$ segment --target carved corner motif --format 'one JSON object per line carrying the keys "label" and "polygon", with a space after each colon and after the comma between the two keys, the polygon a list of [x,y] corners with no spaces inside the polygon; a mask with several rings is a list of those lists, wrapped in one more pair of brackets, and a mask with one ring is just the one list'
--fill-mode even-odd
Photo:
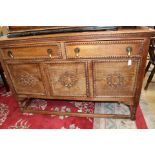
{"label": "carved corner motif", "polygon": [[107,83],[108,85],[113,88],[117,88],[121,87],[121,89],[124,85],[124,77],[118,73],[112,73],[114,74],[110,74],[106,77]]}
{"label": "carved corner motif", "polygon": [[32,87],[36,85],[39,80],[35,77],[29,73],[25,71],[23,72],[22,72],[18,74],[16,79],[19,84],[23,86],[27,86]]}
{"label": "carved corner motif", "polygon": [[78,79],[77,75],[74,73],[65,72],[65,73],[60,76],[59,81],[62,85],[68,88],[71,88],[72,87],[77,83]]}

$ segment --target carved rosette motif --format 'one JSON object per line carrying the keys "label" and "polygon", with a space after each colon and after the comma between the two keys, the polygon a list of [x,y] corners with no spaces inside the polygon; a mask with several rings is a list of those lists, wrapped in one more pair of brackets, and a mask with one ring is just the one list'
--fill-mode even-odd
{"label": "carved rosette motif", "polygon": [[113,73],[115,74],[110,74],[106,77],[107,83],[110,87],[115,88],[123,87],[124,85],[124,77],[118,73]]}
{"label": "carved rosette motif", "polygon": [[27,86],[32,87],[36,85],[38,81],[38,79],[31,74],[25,71],[23,72],[18,74],[16,79],[19,84],[23,86]]}
{"label": "carved rosette motif", "polygon": [[59,82],[64,86],[68,88],[71,88],[72,87],[77,83],[78,79],[77,75],[74,73],[65,72],[64,75],[63,73],[59,79]]}

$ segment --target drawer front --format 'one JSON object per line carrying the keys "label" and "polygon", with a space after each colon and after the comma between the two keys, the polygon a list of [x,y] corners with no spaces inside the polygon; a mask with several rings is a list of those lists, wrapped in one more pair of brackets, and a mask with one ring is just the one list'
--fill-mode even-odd
{"label": "drawer front", "polygon": [[7,64],[7,68],[10,75],[10,77],[17,94],[26,95],[45,95],[45,90],[44,85],[42,79],[43,79],[41,73],[40,69],[39,64],[31,64],[27,63],[23,64],[13,63],[14,64],[11,63]]}
{"label": "drawer front", "polygon": [[97,97],[132,97],[134,96],[137,79],[139,67],[140,60],[132,60],[132,65],[128,66],[128,60],[122,60],[117,59],[119,60],[112,60],[93,62],[93,78],[94,96]]}
{"label": "drawer front", "polygon": [[34,58],[61,58],[61,48],[60,44],[56,44],[54,45],[38,45],[32,46],[18,47],[14,47],[7,49],[3,49],[2,52],[3,57],[7,59],[17,59]]}
{"label": "drawer front", "polygon": [[88,93],[88,87],[87,74],[86,63],[84,62],[60,62],[56,63],[47,63],[45,67],[46,75],[48,75],[49,82],[51,90],[51,95],[54,96],[62,97],[62,96],[78,97],[83,96],[81,97],[86,97]]}
{"label": "drawer front", "polygon": [[85,42],[76,42],[66,43],[65,48],[66,46],[66,52],[67,58],[100,58],[108,56],[114,57],[112,56],[128,56],[128,54],[129,54],[127,49],[128,47],[131,49],[131,53],[130,54],[134,56],[137,55],[141,55],[143,50],[143,44],[144,40],[125,40],[121,41],[103,41]]}

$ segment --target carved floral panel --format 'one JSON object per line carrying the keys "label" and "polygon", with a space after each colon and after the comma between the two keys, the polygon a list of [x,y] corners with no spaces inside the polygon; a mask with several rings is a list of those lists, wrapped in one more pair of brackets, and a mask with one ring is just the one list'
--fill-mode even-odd
{"label": "carved floral panel", "polygon": [[32,87],[36,85],[39,80],[34,76],[32,75],[34,74],[31,74],[25,71],[20,72],[22,73],[18,73],[16,79],[19,84],[19,85],[23,86],[27,86]]}
{"label": "carved floral panel", "polygon": [[68,88],[70,88],[74,86],[77,82],[78,81],[78,77],[75,73],[69,72],[66,71],[66,72],[61,75],[59,79],[59,82],[64,86]]}
{"label": "carved floral panel", "polygon": [[85,63],[81,62],[68,62],[64,63],[52,63],[48,64],[46,68],[48,73],[49,81],[51,89],[51,95],[54,96],[60,96],[58,97],[65,96],[71,96],[75,97],[80,96],[87,96],[87,78],[86,67]]}
{"label": "carved floral panel", "polygon": [[124,86],[124,77],[120,74],[122,73],[111,73],[113,74],[108,74],[106,78],[108,86],[112,87],[113,88],[120,88]]}
{"label": "carved floral panel", "polygon": [[38,64],[9,64],[8,67],[11,74],[11,78],[13,82],[15,89],[18,94],[32,94],[41,95],[45,94],[45,90],[41,76],[41,74],[40,69]]}
{"label": "carved floral panel", "polygon": [[139,64],[138,60],[135,60],[133,61],[131,66],[128,66],[127,60],[109,60],[111,61],[107,61],[95,62],[93,64],[93,68],[94,92],[94,96],[99,97],[106,97],[104,96],[111,97],[111,96],[116,97],[114,96],[121,97],[126,96],[130,97],[134,96],[136,81],[138,80],[136,79],[139,67],[138,64]]}

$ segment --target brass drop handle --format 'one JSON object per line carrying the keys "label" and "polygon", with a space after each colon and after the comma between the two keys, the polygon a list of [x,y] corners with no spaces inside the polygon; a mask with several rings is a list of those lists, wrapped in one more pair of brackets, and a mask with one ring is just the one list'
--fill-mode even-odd
{"label": "brass drop handle", "polygon": [[49,57],[51,58],[52,56],[52,49],[48,49],[47,52]]}
{"label": "brass drop handle", "polygon": [[74,50],[76,58],[77,57],[79,57],[80,49],[81,48],[75,48]]}
{"label": "brass drop handle", "polygon": [[129,56],[131,56],[132,48],[133,47],[127,47],[126,49],[128,57]]}
{"label": "brass drop handle", "polygon": [[128,66],[131,66],[132,64],[132,60],[130,56],[131,56],[132,48],[133,47],[127,47],[126,49],[128,57],[129,57],[128,62]]}
{"label": "brass drop handle", "polygon": [[10,58],[14,58],[14,56],[11,50],[8,51],[8,55]]}

